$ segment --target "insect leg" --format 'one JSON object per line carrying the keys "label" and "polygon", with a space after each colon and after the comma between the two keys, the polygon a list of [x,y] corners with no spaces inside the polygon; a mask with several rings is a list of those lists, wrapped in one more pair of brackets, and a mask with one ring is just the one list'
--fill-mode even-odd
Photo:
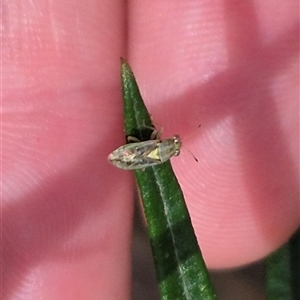
{"label": "insect leg", "polygon": [[127,140],[129,143],[132,142],[139,142],[141,141],[137,138],[133,136],[129,136],[128,135]]}

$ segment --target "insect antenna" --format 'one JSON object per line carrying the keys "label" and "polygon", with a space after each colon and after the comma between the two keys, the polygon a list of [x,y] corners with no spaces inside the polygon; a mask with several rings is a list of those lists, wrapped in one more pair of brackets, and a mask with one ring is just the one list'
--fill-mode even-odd
{"label": "insect antenna", "polygon": [[[196,156],[192,153],[190,149],[188,149],[185,145],[184,147],[191,155],[198,164],[198,160]],[[194,131],[184,138],[183,140],[185,140],[191,136],[192,135],[196,133],[198,131],[196,130],[194,130]],[[201,125],[200,123],[197,128],[198,129],[202,126]]]}
{"label": "insect antenna", "polygon": [[186,149],[191,155],[198,164],[198,159],[197,158],[189,149],[185,147]]}

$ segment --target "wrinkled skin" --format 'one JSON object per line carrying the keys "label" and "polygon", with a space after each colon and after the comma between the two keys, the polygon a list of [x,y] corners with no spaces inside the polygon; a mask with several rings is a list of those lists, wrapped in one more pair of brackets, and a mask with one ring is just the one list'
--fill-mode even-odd
{"label": "wrinkled skin", "polygon": [[[108,164],[106,155],[124,143],[119,68],[120,56],[126,57],[132,67],[153,120],[158,127],[164,126],[163,137],[172,137],[176,132],[183,138],[183,146],[180,156],[171,160],[183,190],[205,260],[210,268],[224,268],[240,266],[262,258],[285,242],[299,226],[299,130],[298,1],[285,1],[275,4],[273,0],[259,1],[128,1],[126,8],[125,1],[11,1],[3,2],[2,75],[2,215],[3,271],[2,286],[4,299],[103,299],[131,299],[130,261],[134,181],[131,172],[120,170]],[[185,147],[199,159],[197,164]]]}

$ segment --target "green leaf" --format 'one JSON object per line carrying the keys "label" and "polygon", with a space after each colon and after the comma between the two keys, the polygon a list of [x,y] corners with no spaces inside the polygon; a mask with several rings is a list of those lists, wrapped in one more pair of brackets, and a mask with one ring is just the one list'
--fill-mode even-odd
{"label": "green leaf", "polygon": [[300,300],[300,229],[299,231],[290,239],[290,241],[268,257],[266,267],[266,284],[267,300]]}
{"label": "green leaf", "polygon": [[[181,189],[173,172],[170,162],[168,161],[160,165],[146,168],[145,170],[137,170],[134,172],[139,188],[147,221],[152,250],[161,297],[161,299],[167,300],[184,299],[200,299],[209,300],[216,299],[206,266],[202,257],[185,203]],[[150,116],[140,94],[138,87],[133,74],[128,64],[123,59],[121,62],[121,73],[124,105],[125,127],[126,136],[134,136],[142,140],[149,140],[153,126]]]}

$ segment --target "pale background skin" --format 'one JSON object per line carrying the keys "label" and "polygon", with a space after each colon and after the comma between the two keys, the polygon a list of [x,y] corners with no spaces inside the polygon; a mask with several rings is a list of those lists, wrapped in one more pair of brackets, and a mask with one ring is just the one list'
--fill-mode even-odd
{"label": "pale background skin", "polygon": [[157,127],[164,126],[164,137],[177,133],[183,138],[184,144],[199,160],[198,165],[183,147],[181,155],[172,162],[185,196],[206,262],[210,268],[224,268],[240,266],[261,259],[286,241],[299,225],[299,128],[298,1],[220,1],[159,1],[129,1],[127,9],[124,1],[77,1],[71,0],[49,1],[9,1],[2,3],[2,193],[2,240],[3,244],[2,295],[3,299],[103,299],[131,299],[131,248],[134,181],[131,172],[119,170],[108,164],[106,157],[113,150],[124,143],[119,70],[119,57],[126,57],[133,69],[149,110]]}

